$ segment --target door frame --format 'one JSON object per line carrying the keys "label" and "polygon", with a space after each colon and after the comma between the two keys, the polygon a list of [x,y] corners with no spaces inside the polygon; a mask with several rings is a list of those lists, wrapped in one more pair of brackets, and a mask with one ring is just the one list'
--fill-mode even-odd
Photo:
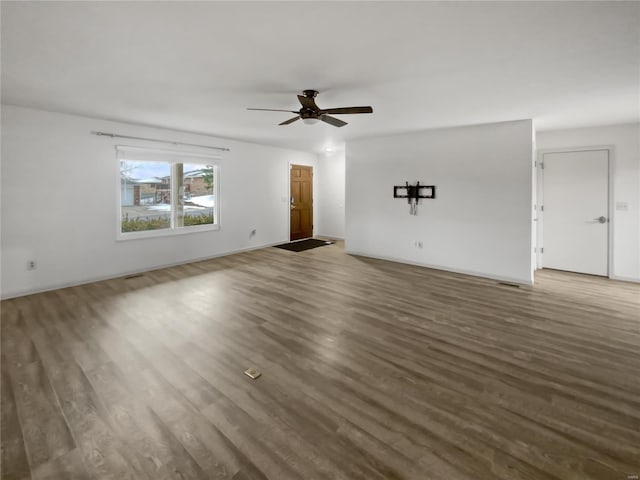
{"label": "door frame", "polygon": [[286,171],[287,179],[287,192],[288,192],[286,204],[287,214],[287,241],[291,243],[291,219],[290,215],[291,189],[291,170],[293,165],[308,167],[312,169],[312,234],[311,238],[315,237],[316,233],[316,204],[315,200],[316,190],[316,184],[315,165],[297,162],[288,162],[287,173]]}
{"label": "door frame", "polygon": [[614,218],[613,214],[614,196],[614,186],[612,173],[614,162],[614,145],[595,145],[589,146],[554,148],[538,149],[536,157],[537,195],[536,212],[537,223],[536,248],[536,269],[544,268],[543,255],[542,249],[544,248],[544,212],[542,208],[544,204],[544,170],[543,166],[545,154],[556,153],[565,153],[595,151],[607,151],[607,177],[608,193],[607,198],[608,202],[607,209],[608,227],[607,244],[607,278],[613,278],[614,252],[613,253],[614,237]]}

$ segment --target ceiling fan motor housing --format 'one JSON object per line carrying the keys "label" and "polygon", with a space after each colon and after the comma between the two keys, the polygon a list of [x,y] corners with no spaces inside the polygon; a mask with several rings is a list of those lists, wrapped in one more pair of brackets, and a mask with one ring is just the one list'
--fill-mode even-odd
{"label": "ceiling fan motor housing", "polygon": [[[320,116],[319,111],[312,108],[307,105],[303,105],[299,112],[301,119],[318,119]],[[303,90],[304,97],[313,99],[317,96],[319,92],[315,90],[311,89],[306,89],[308,90]],[[311,102],[311,105],[315,105],[315,102]]]}
{"label": "ceiling fan motor housing", "polygon": [[316,120],[319,116],[318,112],[315,111],[311,109],[305,108],[304,107],[300,109],[299,113],[301,118],[303,119],[312,118],[316,118]]}
{"label": "ceiling fan motor housing", "polygon": [[279,125],[288,125],[300,119],[309,124],[316,123],[320,121],[327,123],[335,127],[343,127],[348,123],[329,115],[334,114],[350,114],[373,113],[373,109],[369,106],[351,107],[344,107],[325,109],[321,109],[315,102],[314,98],[318,95],[318,91],[311,89],[303,90],[303,95],[297,95],[298,100],[302,106],[299,111],[273,109],[261,109],[248,108],[252,110],[281,111],[295,113],[299,114],[297,116],[280,123]]}

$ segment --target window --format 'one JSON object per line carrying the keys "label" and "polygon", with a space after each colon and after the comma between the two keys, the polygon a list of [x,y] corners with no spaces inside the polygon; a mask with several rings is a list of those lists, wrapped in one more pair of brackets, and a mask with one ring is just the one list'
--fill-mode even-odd
{"label": "window", "polygon": [[215,163],[220,158],[196,154],[118,146],[117,150],[119,166],[119,217],[118,234],[119,238],[134,238],[185,233],[219,228],[218,202],[216,196],[218,192],[219,168]]}

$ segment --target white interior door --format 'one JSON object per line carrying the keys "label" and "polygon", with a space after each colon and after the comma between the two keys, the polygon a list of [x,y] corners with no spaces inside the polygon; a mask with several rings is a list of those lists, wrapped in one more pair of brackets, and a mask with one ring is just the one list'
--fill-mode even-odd
{"label": "white interior door", "polygon": [[543,157],[544,168],[543,173],[543,267],[604,276],[608,276],[608,182],[608,150],[603,150],[545,153]]}

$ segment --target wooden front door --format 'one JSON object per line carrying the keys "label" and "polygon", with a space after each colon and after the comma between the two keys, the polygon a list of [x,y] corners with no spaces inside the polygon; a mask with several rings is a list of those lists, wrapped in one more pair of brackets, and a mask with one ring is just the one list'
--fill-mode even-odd
{"label": "wooden front door", "polygon": [[297,165],[291,165],[290,172],[290,240],[297,240],[312,237],[313,233],[313,167]]}

